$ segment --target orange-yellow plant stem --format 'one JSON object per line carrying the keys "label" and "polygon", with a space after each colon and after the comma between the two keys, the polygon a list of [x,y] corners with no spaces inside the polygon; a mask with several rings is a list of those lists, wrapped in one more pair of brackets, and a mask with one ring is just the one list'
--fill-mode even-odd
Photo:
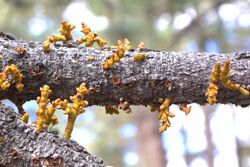
{"label": "orange-yellow plant stem", "polygon": [[73,129],[74,125],[77,115],[71,114],[69,114],[68,117],[68,119],[64,134],[64,138],[68,140],[72,137],[71,136]]}
{"label": "orange-yellow plant stem", "polygon": [[88,93],[88,89],[86,88],[85,83],[82,83],[77,89],[76,87],[77,94],[73,96],[70,96],[70,98],[73,103],[72,107],[65,104],[66,109],[64,110],[64,114],[67,114],[68,116],[68,120],[66,128],[64,134],[64,138],[66,139],[70,139],[72,131],[73,131],[74,124],[77,116],[85,112],[85,108],[88,104],[89,103],[85,100],[84,99],[84,95]]}
{"label": "orange-yellow plant stem", "polygon": [[162,124],[160,128],[159,127],[159,132],[161,133],[165,131],[168,127],[170,127],[171,124],[169,120],[169,117],[173,117],[176,115],[174,114],[173,113],[169,111],[170,101],[170,99],[166,98],[160,107],[159,112],[159,119]]}

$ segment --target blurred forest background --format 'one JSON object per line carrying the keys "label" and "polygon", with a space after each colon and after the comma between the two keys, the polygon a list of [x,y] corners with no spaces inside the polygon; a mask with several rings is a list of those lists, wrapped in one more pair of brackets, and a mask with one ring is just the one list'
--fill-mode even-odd
{"label": "blurred forest background", "polygon": [[[154,1],[148,0],[43,0],[0,0],[0,31],[11,34],[19,39],[43,41],[52,33],[58,33],[61,20],[66,20],[77,26],[74,35],[75,39],[82,36],[80,32],[81,22],[85,22],[111,45],[115,44],[118,39],[128,38],[135,48],[140,41],[144,41],[147,48],[170,51],[219,52],[231,52],[245,50],[250,50],[250,0],[161,0]],[[132,107],[132,114],[127,114],[122,112],[118,115],[106,115],[103,107],[92,106],[87,108],[86,112],[77,119],[72,138],[84,146],[90,152],[102,158],[106,165],[121,167],[161,167],[165,166],[172,167],[245,167],[250,166],[250,115],[250,107],[243,108],[232,105],[226,105],[200,106],[192,103],[192,112],[186,117],[174,104],[170,108],[177,116],[171,120],[172,126],[163,134],[158,134],[158,124],[157,113],[151,113],[148,108],[141,106]],[[31,114],[30,123],[35,120],[35,112],[37,105],[34,100],[24,104],[25,110]],[[65,126],[66,118],[61,111],[57,111],[60,122],[56,127],[61,135]],[[3,100],[9,104],[9,100]]]}

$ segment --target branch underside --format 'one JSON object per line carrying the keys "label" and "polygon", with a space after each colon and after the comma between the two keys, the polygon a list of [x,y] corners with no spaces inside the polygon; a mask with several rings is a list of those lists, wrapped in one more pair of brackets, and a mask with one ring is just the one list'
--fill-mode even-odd
{"label": "branch underside", "polygon": [[21,167],[19,166],[28,167],[33,166],[39,167],[43,166],[64,167],[71,167],[75,166],[84,167],[104,167],[103,161],[99,158],[97,158],[88,153],[85,148],[81,146],[74,141],[61,138],[54,134],[50,133],[45,130],[40,133],[36,133],[35,129],[32,125],[28,125],[18,119],[21,117],[11,108],[7,107],[0,103],[0,166],[9,167]]}
{"label": "branch underside", "polygon": [[[103,48],[99,49],[92,47],[87,48],[78,45],[74,42],[69,42],[65,44],[56,43],[51,45],[51,49],[49,53],[44,53],[40,42],[29,42],[20,40],[10,39],[6,37],[0,37],[0,55],[2,55],[0,66],[1,70],[7,65],[16,64],[24,76],[24,91],[18,92],[13,85],[8,91],[1,91],[1,98],[8,98],[14,102],[24,102],[28,100],[35,99],[39,94],[39,89],[43,84],[48,84],[52,90],[52,94],[51,99],[62,98],[67,98],[75,93],[75,88],[83,82],[89,87],[93,88],[91,95],[85,97],[91,105],[103,105],[118,104],[121,97],[130,104],[135,105],[141,104],[146,105],[157,102],[159,98],[169,97],[172,103],[181,103],[183,102],[203,104],[208,103],[205,96],[209,83],[209,77],[215,63],[223,63],[229,59],[231,63],[230,78],[232,82],[240,84],[245,88],[250,90],[250,51],[224,54],[212,53],[172,52],[168,52],[145,49],[126,51],[125,55],[120,62],[113,65],[110,70],[105,71],[102,66],[103,62],[109,57],[114,49],[110,48]],[[237,92],[225,89],[222,85],[218,85],[219,91],[217,103],[231,103],[244,106],[250,104],[250,96],[244,96]],[[134,53],[144,52],[146,57],[144,61],[134,62]],[[16,53],[15,48],[24,48],[26,51],[22,54]],[[89,56],[94,57],[94,60],[90,60]]]}

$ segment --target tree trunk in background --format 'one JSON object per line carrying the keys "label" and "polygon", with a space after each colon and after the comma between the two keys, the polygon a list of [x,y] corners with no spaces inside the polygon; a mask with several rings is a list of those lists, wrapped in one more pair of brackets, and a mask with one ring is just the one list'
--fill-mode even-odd
{"label": "tree trunk in background", "polygon": [[[241,151],[242,147],[239,139],[238,138],[237,133],[235,133],[235,143],[236,147],[235,145],[236,149],[235,148],[238,162],[238,167],[243,167],[243,157],[241,153]],[[236,126],[236,116],[235,114],[237,113],[234,113],[238,111],[233,109],[233,114],[234,128],[237,129]]]}
{"label": "tree trunk in background", "polygon": [[236,136],[236,150],[238,161],[238,166],[241,167],[243,166],[243,163],[242,162],[244,158],[242,154],[242,151],[240,150],[242,150],[240,142],[237,138]]}
{"label": "tree trunk in background", "polygon": [[212,112],[216,110],[214,107],[209,106],[207,107],[203,107],[204,112],[205,116],[205,133],[207,144],[207,148],[205,152],[205,154],[207,157],[207,161],[208,167],[213,167],[214,165],[214,146],[212,140],[212,135],[210,127],[211,113]]}
{"label": "tree trunk in background", "polygon": [[159,127],[159,123],[157,118],[159,114],[153,113],[152,113],[145,108],[145,107],[141,107],[135,110],[137,110],[138,111],[133,112],[137,114],[135,118],[135,122],[137,123],[138,132],[137,137],[138,144],[139,164],[138,166],[147,167],[165,167],[166,165],[166,161],[165,154],[163,146],[163,144],[160,133],[158,131]]}

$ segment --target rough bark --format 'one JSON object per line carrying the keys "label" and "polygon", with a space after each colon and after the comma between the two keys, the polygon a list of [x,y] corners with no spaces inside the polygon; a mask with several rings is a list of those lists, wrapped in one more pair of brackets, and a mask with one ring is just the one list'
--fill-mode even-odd
{"label": "rough bark", "polygon": [[60,167],[64,166],[71,167],[75,166],[80,167],[100,167],[104,165],[102,160],[91,155],[81,146],[74,141],[70,140],[70,141],[60,138],[56,135],[45,130],[39,134],[35,132],[35,128],[31,125],[28,125],[19,120],[20,115],[14,112],[13,108],[6,107],[0,103],[0,166],[7,167],[32,167],[30,166],[38,167],[45,166],[56,167]]}
{"label": "rough bark", "polygon": [[[65,45],[61,44],[52,44],[50,53],[44,53],[41,42],[29,42],[21,40],[17,40],[3,33],[0,36],[0,54],[3,58],[1,59],[0,68],[3,69],[5,65],[13,64],[17,65],[20,69],[24,76],[24,82],[25,88],[23,92],[18,92],[13,86],[10,90],[0,92],[5,98],[9,98],[15,102],[21,102],[32,99],[39,95],[39,89],[43,84],[47,84],[52,88],[53,92],[52,98],[66,98],[75,93],[75,88],[83,82],[87,83],[88,86],[94,88],[93,94],[87,97],[90,104],[104,105],[109,104],[117,104],[121,97],[130,103],[135,105],[140,104],[147,105],[160,98],[169,97],[173,103],[188,102],[192,103],[205,104],[206,100],[205,93],[209,83],[209,77],[215,63],[218,62],[223,63],[229,58],[231,62],[231,80],[240,84],[250,90],[250,51],[222,54],[214,53],[168,52],[145,49],[140,50],[146,54],[146,61],[134,62],[133,56],[138,50],[132,50],[127,51],[124,58],[122,58],[121,62],[117,63],[108,71],[103,70],[102,63],[110,56],[113,49],[107,47],[108,51],[91,47],[88,48],[76,45],[76,42],[69,42]],[[220,85],[219,90],[218,103],[230,103],[242,105],[246,105],[250,104],[250,96],[245,96],[241,95],[237,92],[227,90]],[[27,49],[24,54],[17,54],[14,49],[18,47]],[[96,59],[93,61],[88,60],[88,56],[92,56]],[[112,79],[118,79],[120,83],[113,83]]]}

